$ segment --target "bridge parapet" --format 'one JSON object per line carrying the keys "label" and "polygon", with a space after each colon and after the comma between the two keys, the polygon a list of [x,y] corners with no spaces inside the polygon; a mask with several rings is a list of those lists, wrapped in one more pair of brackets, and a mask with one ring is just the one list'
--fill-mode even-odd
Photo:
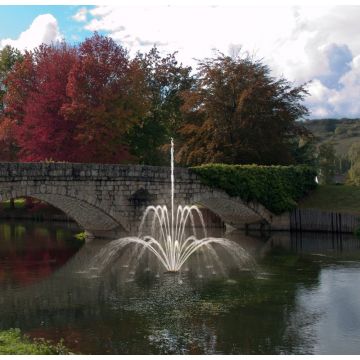
{"label": "bridge parapet", "polygon": [[[150,180],[169,181],[170,177],[170,171],[169,167],[152,166],[144,165],[129,165],[107,164],[69,163],[0,163],[0,181],[19,180],[23,178],[31,180],[48,180],[52,179],[61,180],[79,180],[86,181],[91,180],[95,181],[102,180],[116,180],[120,179],[135,180]],[[197,176],[185,168],[175,168],[175,173],[176,181],[179,182],[194,180],[198,180]]]}

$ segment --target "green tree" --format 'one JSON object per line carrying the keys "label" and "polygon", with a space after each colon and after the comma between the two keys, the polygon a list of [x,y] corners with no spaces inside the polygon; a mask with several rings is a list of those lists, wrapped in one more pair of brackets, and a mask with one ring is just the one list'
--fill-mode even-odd
{"label": "green tree", "polygon": [[6,90],[5,80],[10,72],[14,66],[16,62],[21,61],[23,57],[19,50],[7,45],[0,51],[0,117],[4,112],[4,101],[3,101]]}
{"label": "green tree", "polygon": [[148,109],[146,115],[136,124],[130,130],[128,136],[128,141],[131,153],[137,158],[138,162],[145,164],[160,165],[168,163],[168,153],[165,148],[169,143],[170,137],[176,138],[178,129],[181,125],[182,119],[181,106],[184,104],[181,95],[183,91],[189,89],[192,83],[192,78],[190,74],[191,68],[178,63],[174,54],[169,54],[163,58],[154,46],[147,54],[138,53],[136,57],[133,61],[142,69],[144,76],[144,83],[141,91],[148,104]]}
{"label": "green tree", "polygon": [[304,86],[293,87],[285,78],[275,79],[270,74],[270,69],[260,61],[244,56],[231,57],[220,54],[216,58],[206,59],[199,64],[195,85],[188,91],[184,93],[185,103],[183,107],[185,122],[180,130],[181,140],[180,148],[178,152],[178,160],[184,164],[195,164],[211,162],[237,163],[278,164],[289,164],[295,162],[292,152],[294,140],[307,135],[309,133],[300,122],[295,121],[309,114],[302,101],[307,93]]}
{"label": "green tree", "polygon": [[351,184],[360,185],[360,142],[356,142],[351,145],[351,146],[348,152],[348,158],[350,162],[351,166],[348,173],[348,179]]}
{"label": "green tree", "polygon": [[16,64],[22,62],[23,57],[20,51],[10,46],[5,46],[0,52],[0,160],[5,161],[13,161],[17,159],[18,146],[15,138],[13,122],[6,116],[5,98],[8,87],[6,81],[9,75],[14,68]]}
{"label": "green tree", "polygon": [[356,185],[360,185],[360,162],[357,162],[353,164],[349,170],[348,175],[348,182],[351,184]]}
{"label": "green tree", "polygon": [[336,156],[334,146],[332,142],[327,142],[320,145],[318,151],[318,158],[317,156],[319,171],[319,179],[320,183],[324,184],[328,184],[332,182],[333,177],[335,173],[336,165]]}
{"label": "green tree", "polygon": [[304,164],[312,166],[316,166],[316,141],[314,137],[310,134],[302,137],[301,136],[299,140],[296,136],[292,144],[291,153],[292,157],[297,164]]}
{"label": "green tree", "polygon": [[348,154],[348,159],[350,160],[351,166],[357,162],[359,162],[360,160],[360,142],[354,142],[349,149]]}

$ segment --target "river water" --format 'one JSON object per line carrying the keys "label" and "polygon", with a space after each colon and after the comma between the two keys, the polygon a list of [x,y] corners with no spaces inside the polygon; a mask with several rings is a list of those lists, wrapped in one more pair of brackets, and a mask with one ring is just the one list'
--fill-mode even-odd
{"label": "river water", "polygon": [[57,341],[61,339],[74,353],[89,354],[360,354],[360,240],[350,235],[275,233],[265,236],[235,232],[226,235],[240,244],[256,259],[256,271],[230,271],[227,277],[209,275],[211,269],[199,269],[200,273],[162,274],[158,277],[145,269],[135,276],[129,276],[126,263],[114,262],[103,272],[87,271],[90,263],[106,244],[106,240],[96,240],[83,244],[73,237],[79,230],[73,224],[21,222],[0,222],[0,329],[18,328],[33,337],[41,337]]}

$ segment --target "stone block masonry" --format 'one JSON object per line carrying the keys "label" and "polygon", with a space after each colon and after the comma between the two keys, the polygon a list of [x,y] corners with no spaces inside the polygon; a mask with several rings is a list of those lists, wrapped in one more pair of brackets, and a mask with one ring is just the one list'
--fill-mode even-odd
{"label": "stone block masonry", "polygon": [[[106,237],[113,238],[127,233],[132,235],[136,235],[143,211],[149,204],[170,206],[170,167],[163,167],[136,165],[60,163],[0,163],[0,201],[27,196],[44,201],[58,208],[73,219],[85,230],[97,237]],[[198,177],[187,168],[175,168],[175,203],[183,205],[197,204],[208,208],[221,217],[223,221],[235,227],[263,221],[270,223],[273,215],[260,204],[243,202],[240,198],[231,197],[221,190],[204,185]]]}

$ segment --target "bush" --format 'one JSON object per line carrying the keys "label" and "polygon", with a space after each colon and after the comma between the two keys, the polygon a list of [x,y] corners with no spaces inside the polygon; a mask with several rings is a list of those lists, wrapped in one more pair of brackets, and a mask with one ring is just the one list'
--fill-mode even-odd
{"label": "bush", "polygon": [[78,240],[82,242],[86,241],[86,232],[84,232],[86,231],[75,234],[74,238],[75,237]]}
{"label": "bush", "polygon": [[240,196],[245,202],[256,201],[264,205],[267,209],[276,214],[291,210],[297,205],[297,201],[305,195],[312,189],[316,187],[315,178],[317,174],[314,168],[305,165],[285,166],[236,165],[215,164],[209,164],[191,168],[193,172],[198,175],[204,184],[224,190],[231,196]]}
{"label": "bush", "polygon": [[28,337],[22,334],[19,329],[12,329],[0,331],[0,355],[15,355],[13,354],[21,355],[59,355],[69,354],[69,352],[66,348],[61,342],[57,344],[53,344],[49,341],[42,339],[36,339],[32,340]]}

